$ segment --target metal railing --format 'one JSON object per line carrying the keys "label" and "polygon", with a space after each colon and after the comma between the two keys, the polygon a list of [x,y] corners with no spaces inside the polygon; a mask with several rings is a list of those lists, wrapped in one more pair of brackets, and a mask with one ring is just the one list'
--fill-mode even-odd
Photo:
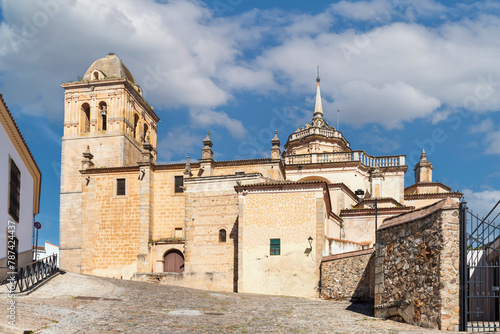
{"label": "metal railing", "polygon": [[23,267],[19,267],[15,276],[15,281],[7,280],[12,282],[8,283],[16,285],[8,290],[19,293],[25,292],[30,290],[40,283],[56,273],[59,270],[57,266],[57,254],[52,255],[47,257],[31,263]]}
{"label": "metal railing", "polygon": [[299,165],[317,163],[330,163],[345,162],[358,161],[367,166],[372,167],[382,167],[405,166],[405,155],[389,156],[372,156],[360,150],[360,151],[329,153],[317,153],[288,156],[284,159],[287,165]]}
{"label": "metal railing", "polygon": [[311,128],[304,129],[298,132],[292,133],[289,137],[288,141],[297,140],[303,138],[310,135],[314,135],[314,134],[323,136],[329,138],[342,138],[342,134],[338,131],[333,129],[329,129],[314,127],[309,127]]}

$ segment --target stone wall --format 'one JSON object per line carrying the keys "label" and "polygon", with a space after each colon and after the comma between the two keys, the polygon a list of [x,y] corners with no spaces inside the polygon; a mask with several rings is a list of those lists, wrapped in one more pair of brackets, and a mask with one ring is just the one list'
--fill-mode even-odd
{"label": "stone wall", "polygon": [[226,292],[233,290],[228,290],[226,285],[222,282],[227,282],[233,279],[232,275],[224,272],[185,272],[181,273],[159,272],[155,273],[138,273],[134,274],[131,280],[164,284],[205,290]]}
{"label": "stone wall", "polygon": [[[140,240],[142,231],[140,221],[140,182],[137,177],[137,172],[130,173],[111,173],[90,175],[89,183],[83,185],[82,196],[81,213],[82,217],[81,232],[75,236],[81,236],[81,273],[100,276],[129,279],[137,270],[137,256],[141,247],[147,247],[147,240],[141,244]],[[115,196],[115,183],[117,178],[126,178],[126,196]]]}
{"label": "stone wall", "polygon": [[[242,292],[310,297],[318,297],[319,265],[321,259],[324,242],[323,237],[325,222],[327,218],[324,185],[320,184],[303,185],[304,188],[292,191],[283,191],[278,184],[274,189],[270,186],[262,189],[248,189],[248,193],[244,191],[240,192],[239,199],[240,210],[239,217],[238,292]],[[270,239],[280,239],[280,253],[271,255],[270,248]],[[309,244],[308,237],[314,238]]]}
{"label": "stone wall", "polygon": [[432,205],[385,220],[377,232],[377,241],[375,257],[375,315],[384,318],[399,318],[410,324],[415,325],[446,330],[457,330],[459,318],[459,218],[458,201],[451,199],[446,199]]}
{"label": "stone wall", "polygon": [[[186,240],[184,252],[185,262],[185,272],[181,275],[169,275],[162,277],[162,283],[173,284],[224,291],[237,291],[237,262],[235,258],[237,253],[238,241],[238,196],[234,189],[238,182],[254,182],[261,179],[260,175],[246,174],[245,175],[217,176],[185,179],[186,190],[185,195],[185,222]],[[225,230],[226,238],[225,242],[219,239],[220,230]]]}
{"label": "stone wall", "polygon": [[372,301],[374,292],[374,263],[373,258],[374,248],[354,251],[324,257],[321,264],[321,298],[338,300],[347,299],[353,301]]}

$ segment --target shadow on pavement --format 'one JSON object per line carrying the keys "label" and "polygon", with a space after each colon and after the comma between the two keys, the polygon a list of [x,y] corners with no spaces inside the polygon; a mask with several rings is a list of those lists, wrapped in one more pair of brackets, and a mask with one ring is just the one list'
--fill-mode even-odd
{"label": "shadow on pavement", "polygon": [[372,317],[374,316],[373,305],[372,303],[353,303],[346,308],[346,309],[350,311],[358,313],[363,315]]}

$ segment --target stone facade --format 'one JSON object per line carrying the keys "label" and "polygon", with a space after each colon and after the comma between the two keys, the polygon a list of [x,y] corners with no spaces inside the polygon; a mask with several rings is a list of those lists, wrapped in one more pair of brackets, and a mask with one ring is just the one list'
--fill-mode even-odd
{"label": "stone facade", "polygon": [[437,328],[446,330],[456,330],[459,323],[459,218],[458,202],[453,199],[446,199],[430,206],[386,220],[377,232],[377,241],[375,257],[375,315],[383,318],[399,317],[408,323],[425,327]]}
{"label": "stone facade", "polygon": [[[246,292],[289,295],[296,296],[317,297],[320,274],[318,264],[322,256],[325,226],[328,218],[328,204],[324,193],[326,184],[322,183],[309,183],[305,182],[301,184],[260,184],[236,187],[239,194],[238,262],[239,292]],[[279,254],[274,254],[270,251],[271,245],[271,240],[279,240],[280,247]]]}
{"label": "stone facade", "polygon": [[352,301],[373,301],[374,295],[374,248],[369,249],[347,252],[340,254],[324,257],[321,264],[321,298],[340,300],[346,299]]}
{"label": "stone facade", "polygon": [[[352,250],[364,251],[375,243],[375,230],[383,219],[411,211],[423,203],[440,201],[421,189],[431,189],[432,173],[411,188],[404,187],[404,177],[408,167],[404,155],[374,157],[361,150],[353,151],[341,132],[324,121],[318,79],[316,101],[312,121],[290,135],[282,153],[277,131],[270,141],[269,157],[260,159],[216,161],[217,151],[208,132],[202,142],[201,157],[197,162],[156,164],[157,125],[159,118],[142,96],[142,91],[128,70],[113,53],[91,64],[82,81],[65,83],[64,133],[62,149],[60,235],[61,269],[88,274],[128,279],[153,280],[165,283],[216,290],[318,297],[320,286],[320,268],[323,257]],[[333,297],[366,299],[372,290],[362,269],[366,255],[325,261],[323,266],[334,282],[336,275],[352,281]],[[449,195],[449,189],[441,187],[439,196]],[[423,161],[420,167],[431,163]]]}

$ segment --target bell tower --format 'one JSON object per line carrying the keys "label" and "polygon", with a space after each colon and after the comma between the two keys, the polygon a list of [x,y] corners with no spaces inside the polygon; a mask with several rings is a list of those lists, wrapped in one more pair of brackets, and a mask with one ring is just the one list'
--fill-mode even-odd
{"label": "bell tower", "polygon": [[79,171],[82,169],[82,160],[92,156],[91,163],[84,165],[90,168],[103,168],[133,166],[143,160],[144,147],[148,147],[152,157],[152,163],[156,162],[157,130],[158,117],[142,96],[142,89],[135,81],[130,72],[115,54],[110,53],[106,57],[96,60],[87,70],[82,80],[61,84],[65,91],[64,106],[64,132],[62,140],[60,214],[60,236],[61,268],[74,272],[80,272],[81,236],[81,205],[82,177]]}
{"label": "bell tower", "polygon": [[415,173],[415,183],[426,182],[432,182],[432,173],[433,167],[431,163],[427,158],[425,151],[426,150],[422,150],[420,160],[416,165],[414,169]]}

